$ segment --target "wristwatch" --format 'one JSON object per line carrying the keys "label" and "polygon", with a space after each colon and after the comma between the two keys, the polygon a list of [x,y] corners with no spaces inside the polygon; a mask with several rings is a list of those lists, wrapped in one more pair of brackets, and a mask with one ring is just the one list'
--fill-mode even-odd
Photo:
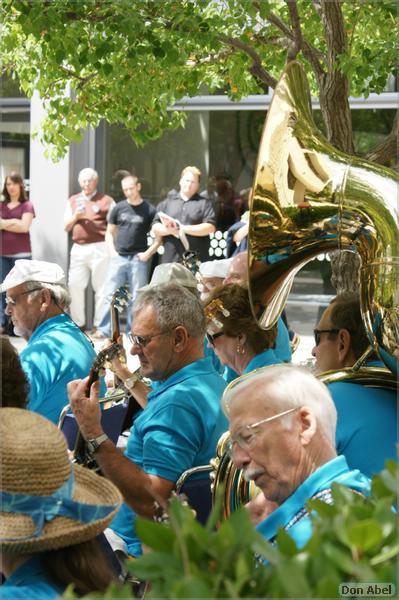
{"label": "wristwatch", "polygon": [[138,380],[139,379],[137,375],[135,373],[128,378],[123,381],[123,385],[129,390],[132,389]]}
{"label": "wristwatch", "polygon": [[90,439],[86,441],[87,448],[90,454],[94,454],[98,449],[102,443],[109,439],[107,435],[107,434],[104,433],[99,436],[95,438]]}

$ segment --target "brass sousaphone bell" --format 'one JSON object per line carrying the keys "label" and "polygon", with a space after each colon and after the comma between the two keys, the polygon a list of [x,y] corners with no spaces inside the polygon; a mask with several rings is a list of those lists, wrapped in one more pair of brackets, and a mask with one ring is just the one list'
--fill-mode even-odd
{"label": "brass sousaphone bell", "polygon": [[250,211],[249,248],[250,299],[252,305],[260,302],[265,307],[261,316],[253,311],[261,327],[268,329],[276,322],[286,302],[295,275],[306,263],[319,254],[337,249],[357,252],[362,260],[361,278],[361,306],[370,342],[391,371],[396,372],[399,355],[399,240],[397,206],[399,177],[395,172],[385,167],[339,151],[330,144],[317,128],[312,118],[311,99],[305,72],[299,63],[293,61],[286,68],[275,90],[266,121],[259,150]]}
{"label": "brass sousaphone bell", "polygon": [[[285,305],[295,274],[316,255],[334,250],[345,250],[358,253],[361,259],[361,309],[371,345],[392,373],[397,373],[397,360],[399,356],[399,237],[397,211],[399,177],[394,171],[363,159],[343,153],[332,146],[317,128],[312,118],[311,97],[305,73],[299,62],[291,62],[286,68],[275,90],[267,116],[259,149],[250,210],[248,261],[249,275],[249,293],[254,316],[261,327],[267,329],[275,324]],[[255,493],[230,460],[227,452],[228,434],[220,439],[217,452],[214,495],[219,485],[224,484],[224,517],[228,516],[238,505],[248,501]],[[350,381],[369,386],[395,389],[396,378],[386,369],[362,367],[355,372],[350,369],[319,375],[320,379],[326,383]],[[259,318],[259,303],[265,308]]]}

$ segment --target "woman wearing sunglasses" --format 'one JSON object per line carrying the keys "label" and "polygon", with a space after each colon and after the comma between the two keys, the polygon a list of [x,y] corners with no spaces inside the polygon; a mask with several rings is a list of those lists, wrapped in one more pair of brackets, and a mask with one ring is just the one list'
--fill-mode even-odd
{"label": "woman wearing sunglasses", "polygon": [[281,363],[274,350],[277,333],[277,327],[275,326],[268,330],[261,329],[257,324],[252,314],[248,295],[248,291],[245,287],[235,284],[227,284],[214,290],[205,307],[205,312],[207,319],[207,333],[208,345],[212,348],[219,359],[223,364],[236,372],[237,376],[248,373],[260,367]]}

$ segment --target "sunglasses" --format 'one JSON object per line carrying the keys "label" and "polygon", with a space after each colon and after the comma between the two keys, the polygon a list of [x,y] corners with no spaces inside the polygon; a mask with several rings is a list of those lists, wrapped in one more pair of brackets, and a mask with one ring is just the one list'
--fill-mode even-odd
{"label": "sunglasses", "polygon": [[169,333],[169,331],[164,331],[166,332],[162,332],[155,334],[146,336],[134,335],[133,334],[129,332],[127,335],[128,339],[131,343],[140,347],[140,348],[144,348],[153,338]]}
{"label": "sunglasses", "polygon": [[210,345],[214,346],[214,342],[216,339],[224,334],[223,332],[219,332],[214,334],[206,333],[206,337]]}
{"label": "sunglasses", "polygon": [[313,332],[314,333],[315,345],[318,346],[320,342],[321,337],[320,337],[322,333],[331,333],[335,334],[339,333],[340,330],[338,329],[314,329]]}

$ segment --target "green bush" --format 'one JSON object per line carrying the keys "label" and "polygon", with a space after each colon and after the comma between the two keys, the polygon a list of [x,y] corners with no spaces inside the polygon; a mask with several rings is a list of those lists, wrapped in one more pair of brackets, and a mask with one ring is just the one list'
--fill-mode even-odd
{"label": "green bush", "polygon": [[[385,470],[373,479],[371,496],[367,499],[343,486],[333,484],[334,505],[328,505],[316,499],[308,502],[313,522],[313,535],[300,551],[286,531],[280,529],[275,547],[266,541],[254,530],[246,510],[242,507],[216,529],[220,511],[220,500],[216,505],[205,528],[195,520],[191,510],[175,499],[170,502],[168,525],[139,518],[137,525],[140,538],[152,550],[129,564],[129,572],[151,583],[147,598],[339,598],[339,585],[344,582],[396,582],[396,559],[399,553],[397,537],[397,514],[391,510],[398,491],[397,465],[392,461],[387,463]],[[112,588],[106,598],[127,598],[126,586],[123,591]],[[267,564],[254,561],[254,555],[260,555]]]}

